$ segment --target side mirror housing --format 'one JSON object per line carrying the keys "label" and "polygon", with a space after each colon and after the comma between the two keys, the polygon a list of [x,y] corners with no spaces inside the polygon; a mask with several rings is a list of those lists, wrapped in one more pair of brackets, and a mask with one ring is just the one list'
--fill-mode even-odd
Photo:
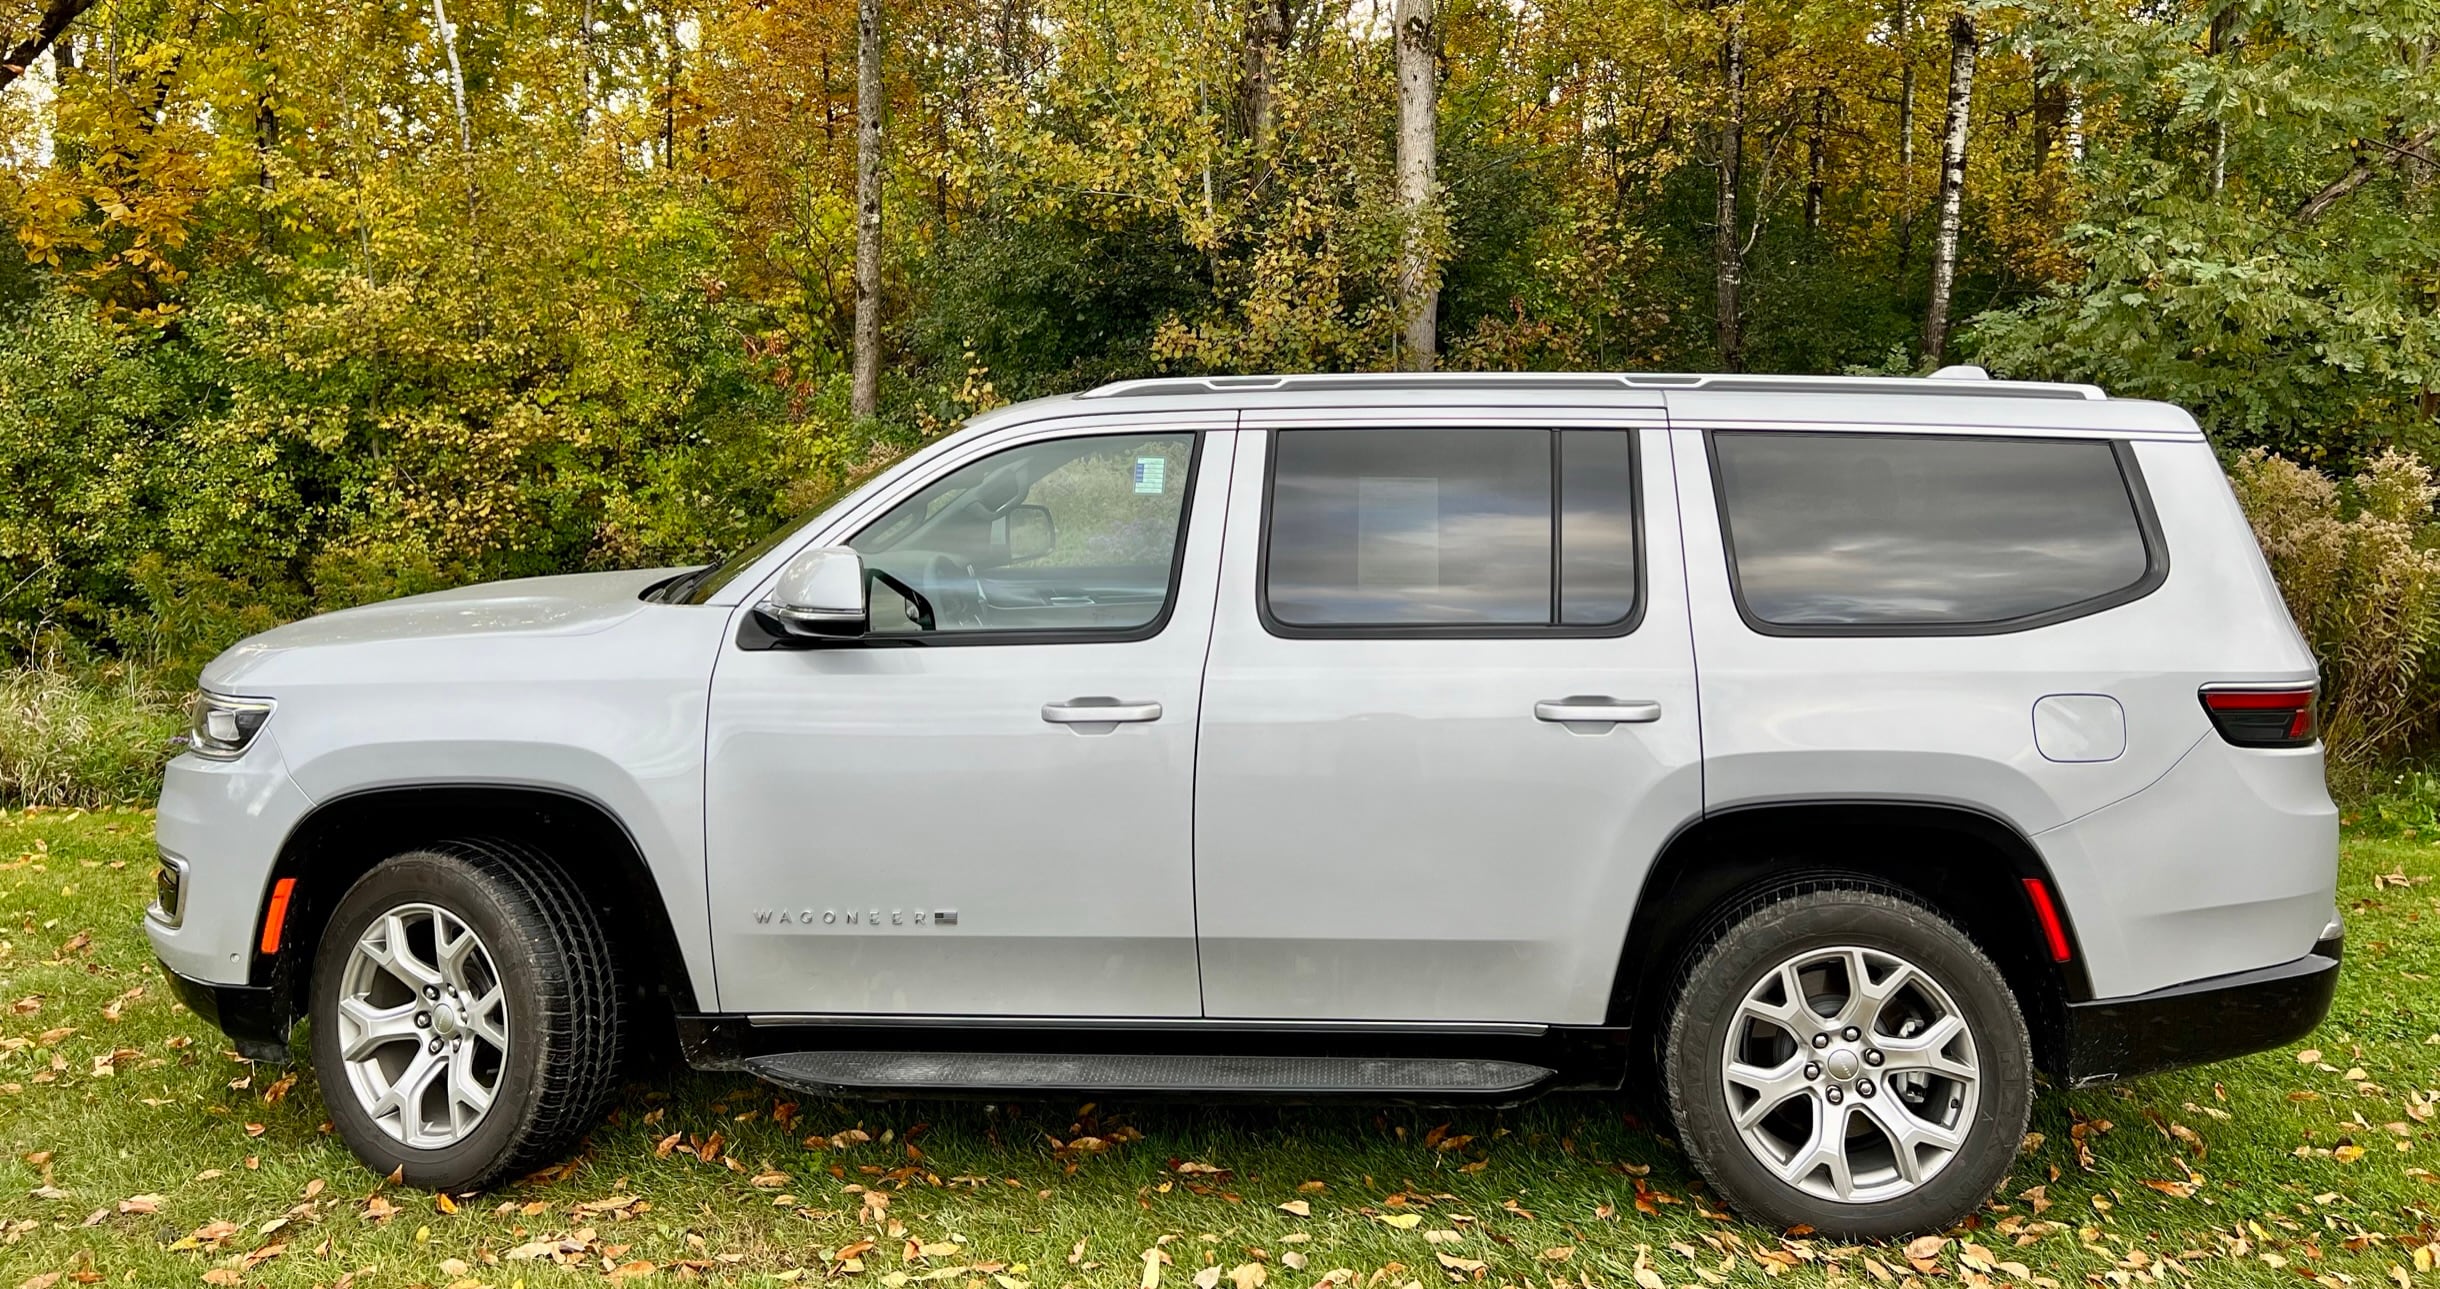
{"label": "side mirror housing", "polygon": [[869,631],[869,612],[864,565],[859,553],[847,547],[822,547],[803,551],[786,566],[769,596],[757,607],[757,611],[782,633],[795,637],[834,639],[860,637]]}

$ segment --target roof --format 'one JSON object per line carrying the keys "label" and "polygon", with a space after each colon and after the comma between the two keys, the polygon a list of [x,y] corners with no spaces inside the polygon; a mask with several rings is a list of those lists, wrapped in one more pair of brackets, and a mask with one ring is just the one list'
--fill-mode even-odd
{"label": "roof", "polygon": [[1474,372],[1245,375],[1152,378],[1116,382],[1076,395],[1081,399],[1161,397],[1207,394],[1489,390],[1502,392],[1640,390],[1770,393],[1968,394],[1979,397],[2105,400],[2108,396],[2098,386],[2070,383],[1992,380],[1981,367],[1951,366],[1925,377],[1834,376],[1665,373],[1586,373]]}
{"label": "roof", "polygon": [[1978,367],[1950,367],[1926,377],[1633,373],[1393,373],[1184,376],[1133,380],[1003,408],[971,418],[968,426],[1004,425],[1063,415],[1227,417],[1246,429],[1319,422],[1374,423],[1391,410],[1420,426],[1476,420],[1668,424],[1682,427],[1953,431],[2035,435],[2136,437],[2199,440],[2203,435],[2191,416],[2175,405],[2111,397],[2094,384],[1993,380]]}

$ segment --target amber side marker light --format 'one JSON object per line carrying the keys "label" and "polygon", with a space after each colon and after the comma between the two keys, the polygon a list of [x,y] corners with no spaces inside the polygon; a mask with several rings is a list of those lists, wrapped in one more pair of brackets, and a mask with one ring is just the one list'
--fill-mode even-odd
{"label": "amber side marker light", "polygon": [[275,883],[270,899],[259,944],[260,952],[267,955],[277,953],[280,947],[285,920],[296,878],[286,876]]}

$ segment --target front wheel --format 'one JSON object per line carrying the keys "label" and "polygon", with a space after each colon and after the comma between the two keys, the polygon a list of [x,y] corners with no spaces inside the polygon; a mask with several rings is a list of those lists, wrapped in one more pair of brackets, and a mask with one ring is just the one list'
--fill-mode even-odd
{"label": "front wheel", "polygon": [[1882,890],[1832,883],[1763,898],[1703,950],[1683,979],[1670,1020],[1664,1070],[1672,1113],[1693,1163],[1728,1202],[1748,1217],[1782,1227],[1807,1225],[1839,1238],[1886,1237],[1944,1228],[1974,1212],[2002,1181],[2020,1146],[2032,1099],[2030,1045],[2015,999],[1998,970],[1962,932],[1930,909]]}
{"label": "front wheel", "polygon": [[502,842],[464,840],[408,852],[377,864],[342,896],[320,938],[310,990],[311,1053],[334,1129],[371,1169],[426,1189],[477,1189],[548,1163],[591,1126],[611,1087],[621,1041],[622,1013],[614,963],[592,910],[556,865],[529,850]]}

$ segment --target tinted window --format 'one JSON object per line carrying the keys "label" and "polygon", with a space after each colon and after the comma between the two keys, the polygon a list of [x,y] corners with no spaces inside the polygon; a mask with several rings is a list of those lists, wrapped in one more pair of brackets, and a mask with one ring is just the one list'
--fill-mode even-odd
{"label": "tinted window", "polygon": [[1560,525],[1561,623],[1567,625],[1598,625],[1620,621],[1632,610],[1636,586],[1636,542],[1632,435],[1623,431],[1561,431],[1559,435],[1562,514]]}
{"label": "tinted window", "polygon": [[1633,609],[1636,577],[1632,442],[1629,432],[1510,429],[1420,429],[1416,430],[1295,430],[1276,433],[1265,599],[1274,620],[1291,627],[1533,627],[1616,624]]}
{"label": "tinted window", "polygon": [[[1008,630],[1122,631],[1151,624],[1163,614],[1171,591],[1195,446],[1191,433],[1054,439],[1011,448],[960,468],[898,504],[850,539],[869,569],[899,578],[931,602],[937,632]],[[878,583],[872,589],[872,630],[879,633],[920,631],[906,600]]]}
{"label": "tinted window", "polygon": [[1716,432],[1712,437],[1741,603],[1752,617],[1778,625],[1890,627],[2000,623],[2066,608],[2128,589],[2145,579],[2150,561],[2130,487],[2111,444],[2097,441],[1886,435]]}

